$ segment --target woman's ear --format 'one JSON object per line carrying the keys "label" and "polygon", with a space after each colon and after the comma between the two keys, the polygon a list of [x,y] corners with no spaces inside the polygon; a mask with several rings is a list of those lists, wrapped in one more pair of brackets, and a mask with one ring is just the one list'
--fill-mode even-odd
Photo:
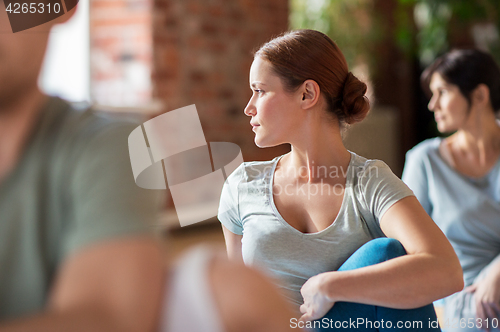
{"label": "woman's ear", "polygon": [[320,89],[318,84],[313,80],[306,80],[302,85],[300,89],[301,93],[301,105],[303,109],[308,109],[316,105],[318,102],[320,95]]}
{"label": "woman's ear", "polygon": [[483,84],[479,84],[472,92],[471,98],[472,100],[473,105],[476,105],[480,107],[484,107],[490,105],[491,107],[490,98],[490,91],[487,85]]}

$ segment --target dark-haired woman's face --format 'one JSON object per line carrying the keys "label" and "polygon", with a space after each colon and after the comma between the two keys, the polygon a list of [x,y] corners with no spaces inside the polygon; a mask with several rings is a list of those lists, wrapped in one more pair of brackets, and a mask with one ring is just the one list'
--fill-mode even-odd
{"label": "dark-haired woman's face", "polygon": [[469,104],[467,100],[460,90],[458,86],[447,82],[443,78],[439,73],[434,73],[431,78],[430,85],[430,89],[432,93],[432,97],[428,105],[429,110],[433,112],[436,120],[438,130],[443,133],[456,131],[464,126],[469,113]]}
{"label": "dark-haired woman's face", "polygon": [[251,116],[251,121],[252,129],[255,133],[255,142],[258,147],[270,147],[285,143],[289,143],[289,138],[290,134],[295,132],[300,121],[295,111],[301,99],[300,95],[286,92],[283,87],[281,80],[274,72],[270,62],[257,56],[254,60],[250,70],[250,86],[253,92],[252,96],[245,108],[244,112],[247,116]]}

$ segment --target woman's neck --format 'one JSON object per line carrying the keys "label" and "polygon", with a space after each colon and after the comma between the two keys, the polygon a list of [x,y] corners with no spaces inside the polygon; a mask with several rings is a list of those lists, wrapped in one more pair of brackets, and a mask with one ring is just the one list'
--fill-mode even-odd
{"label": "woman's neck", "polygon": [[486,163],[491,159],[497,159],[500,152],[500,125],[496,118],[492,110],[489,112],[482,112],[473,116],[464,127],[459,130],[451,137],[450,142],[453,148],[462,152],[477,160],[481,163]]}
{"label": "woman's neck", "polygon": [[346,174],[351,155],[343,144],[339,125],[329,119],[314,117],[311,116],[297,132],[291,144],[292,148],[290,154],[283,162],[281,166],[285,168],[284,170],[293,171],[296,176],[298,181],[312,183],[324,180],[332,167],[340,168]]}

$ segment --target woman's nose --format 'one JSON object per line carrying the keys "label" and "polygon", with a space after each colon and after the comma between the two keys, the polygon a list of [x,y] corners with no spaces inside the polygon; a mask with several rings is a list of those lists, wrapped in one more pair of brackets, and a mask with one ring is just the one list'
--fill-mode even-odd
{"label": "woman's nose", "polygon": [[437,101],[434,97],[429,101],[428,106],[429,111],[433,112],[435,110],[437,102]]}
{"label": "woman's nose", "polygon": [[246,106],[244,110],[244,114],[248,116],[254,116],[256,113],[256,109],[252,102],[252,99],[250,99]]}

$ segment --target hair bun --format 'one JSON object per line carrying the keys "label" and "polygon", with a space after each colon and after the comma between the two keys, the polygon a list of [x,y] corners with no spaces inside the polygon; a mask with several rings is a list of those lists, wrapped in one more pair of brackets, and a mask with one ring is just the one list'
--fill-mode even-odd
{"label": "hair bun", "polygon": [[370,108],[369,100],[365,95],[367,88],[366,84],[362,82],[357,78],[350,72],[347,75],[344,85],[342,100],[342,110],[344,114],[346,123],[351,124],[362,121],[366,116]]}

